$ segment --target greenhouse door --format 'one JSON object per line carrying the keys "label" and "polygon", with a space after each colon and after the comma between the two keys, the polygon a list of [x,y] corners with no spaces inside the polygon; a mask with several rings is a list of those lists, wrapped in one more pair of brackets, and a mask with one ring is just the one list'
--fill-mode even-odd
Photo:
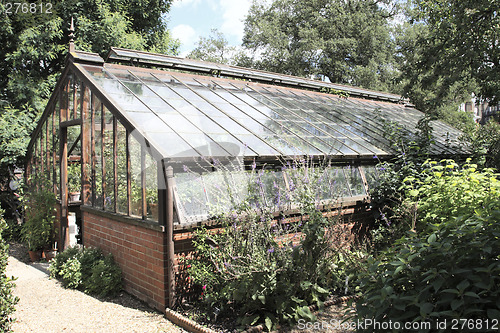
{"label": "greenhouse door", "polygon": [[60,250],[76,245],[79,239],[79,228],[81,225],[81,214],[80,210],[81,200],[82,169],[81,156],[81,127],[78,121],[68,121],[61,124],[61,183],[60,192],[61,204],[61,217],[59,233],[60,237]]}

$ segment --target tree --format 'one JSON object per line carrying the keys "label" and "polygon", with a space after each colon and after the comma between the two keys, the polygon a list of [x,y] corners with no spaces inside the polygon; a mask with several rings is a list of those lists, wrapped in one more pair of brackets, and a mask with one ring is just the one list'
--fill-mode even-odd
{"label": "tree", "polygon": [[169,35],[163,15],[169,10],[172,0],[112,0],[108,1],[96,0],[63,0],[55,2],[44,2],[38,1],[38,5],[51,3],[51,13],[5,13],[5,2],[0,3],[0,58],[4,61],[0,62],[0,188],[4,188],[10,178],[10,172],[15,166],[22,167],[24,163],[24,157],[30,134],[52,91],[63,67],[68,48],[70,20],[74,18],[76,30],[75,37],[76,48],[83,51],[96,52],[105,57],[111,46],[132,48],[172,54],[178,54],[179,42]]}
{"label": "tree", "polygon": [[[500,18],[498,14],[500,7],[500,0],[470,0],[462,1],[440,0],[412,0],[409,15],[412,25],[411,29],[420,31],[408,46],[406,62],[402,72],[408,79],[405,92],[418,101],[423,101],[428,104],[427,108],[434,107],[444,104],[449,96],[455,94],[469,95],[473,91],[480,97],[495,102],[499,101],[500,82],[498,78],[500,73]],[[420,89],[423,95],[429,91],[433,91],[435,95],[430,98],[416,96],[415,88]]]}
{"label": "tree", "polygon": [[212,29],[209,37],[200,37],[198,43],[197,47],[188,54],[187,58],[196,59],[218,63],[224,64],[228,64],[231,62],[231,58],[236,48],[234,47],[228,46],[228,42],[224,35],[216,29]]}
{"label": "tree", "polygon": [[[6,46],[0,51],[0,55],[7,60],[0,65],[0,91],[2,98],[18,109],[27,103],[36,112],[43,110],[45,101],[49,96],[61,69],[63,67],[69,39],[69,23],[72,16],[75,20],[76,32],[75,44],[79,50],[95,52],[105,56],[110,46],[127,47],[158,52],[176,54],[179,45],[178,41],[172,39],[161,16],[169,10],[171,0],[137,0],[130,2],[119,0],[108,1],[92,0],[62,0],[53,5],[51,14],[37,14],[23,13],[4,15],[0,18],[2,25],[0,29],[0,43]],[[4,5],[0,5],[2,12],[4,14]]]}
{"label": "tree", "polygon": [[283,0],[275,0],[269,5],[264,1],[254,0],[245,23],[245,33],[242,45],[252,51],[259,59],[255,61],[255,66],[263,69],[300,76],[323,75],[333,82],[350,84],[367,88],[392,91],[396,89],[394,80],[397,72],[394,61],[395,45],[391,35],[390,20],[396,12],[396,6],[389,0],[353,0],[349,1],[333,0],[311,0],[305,1]]}

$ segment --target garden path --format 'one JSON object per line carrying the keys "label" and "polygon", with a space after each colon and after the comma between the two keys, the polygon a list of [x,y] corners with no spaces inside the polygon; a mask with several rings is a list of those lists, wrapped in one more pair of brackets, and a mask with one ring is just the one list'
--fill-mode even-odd
{"label": "garden path", "polygon": [[17,277],[14,293],[20,300],[13,315],[18,320],[12,325],[14,333],[37,332],[71,332],[78,333],[97,332],[118,332],[122,333],[133,332],[185,332],[185,331],[171,323],[161,314],[147,307],[141,302],[129,295],[124,293],[114,299],[103,301],[85,294],[79,291],[63,288],[58,281],[49,278],[47,270],[48,264],[38,263],[28,265],[26,260],[27,250],[22,255],[19,244],[11,244],[10,254],[7,269],[7,276],[13,276]]}

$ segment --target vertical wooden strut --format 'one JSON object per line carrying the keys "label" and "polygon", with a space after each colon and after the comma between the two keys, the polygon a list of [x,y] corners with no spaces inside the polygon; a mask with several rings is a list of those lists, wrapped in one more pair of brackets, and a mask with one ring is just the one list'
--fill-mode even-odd
{"label": "vertical wooden strut", "polygon": [[174,305],[175,289],[174,254],[173,224],[173,213],[174,215],[173,206],[173,179],[174,175],[173,172],[173,168],[170,166],[166,168],[167,184],[167,196],[166,200],[167,204],[166,220],[167,254],[167,277],[168,299],[168,307],[172,309]]}

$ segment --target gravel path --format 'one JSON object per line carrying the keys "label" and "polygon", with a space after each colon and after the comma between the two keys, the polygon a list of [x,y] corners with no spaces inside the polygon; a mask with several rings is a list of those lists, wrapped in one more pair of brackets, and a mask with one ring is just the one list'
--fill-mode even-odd
{"label": "gravel path", "polygon": [[118,332],[122,333],[131,332],[185,332],[185,331],[171,323],[161,314],[147,307],[140,301],[125,293],[114,299],[103,301],[78,291],[63,288],[59,282],[49,278],[46,263],[26,264],[25,254],[20,254],[19,244],[12,244],[7,269],[7,276],[13,276],[17,277],[14,294],[20,298],[13,316],[17,319],[13,326],[14,333],[35,332],[39,333],[48,332],[79,332],[83,333],[92,332]]}

